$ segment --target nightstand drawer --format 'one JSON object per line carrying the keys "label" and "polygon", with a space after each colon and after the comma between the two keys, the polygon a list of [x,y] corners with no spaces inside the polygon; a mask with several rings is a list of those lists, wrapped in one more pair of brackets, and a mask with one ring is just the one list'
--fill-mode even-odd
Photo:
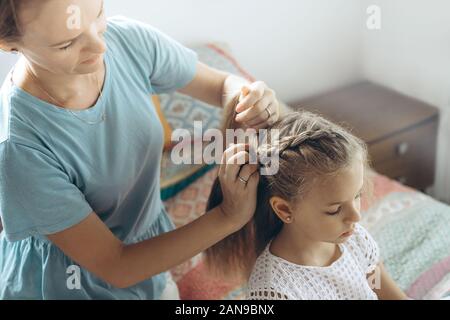
{"label": "nightstand drawer", "polygon": [[437,121],[432,121],[427,123],[393,136],[374,144],[368,146],[373,168],[380,173],[388,176],[412,187],[422,190],[433,184],[434,180],[435,160],[436,149]]}
{"label": "nightstand drawer", "polygon": [[438,108],[380,85],[364,81],[325,93],[291,104],[318,113],[339,124],[343,123],[352,128],[352,132],[368,144],[372,165],[377,171],[392,178],[396,178],[408,185],[423,190],[434,182],[434,178],[437,132],[439,113]]}
{"label": "nightstand drawer", "polygon": [[434,167],[434,163],[436,148],[436,140],[438,124],[436,120],[427,123],[403,132],[369,145],[369,151],[372,163],[374,164],[390,160],[399,159],[409,159],[413,158],[431,165],[429,166]]}
{"label": "nightstand drawer", "polygon": [[409,186],[419,190],[425,191],[427,187],[431,186],[434,181],[434,167],[421,167],[417,162],[413,161],[403,161],[406,159],[402,159],[394,159],[379,163],[373,165],[373,168],[379,173],[387,176],[401,183]]}

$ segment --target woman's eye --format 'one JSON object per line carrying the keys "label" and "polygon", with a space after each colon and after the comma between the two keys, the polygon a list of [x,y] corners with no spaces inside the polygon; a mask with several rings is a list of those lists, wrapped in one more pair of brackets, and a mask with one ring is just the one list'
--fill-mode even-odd
{"label": "woman's eye", "polygon": [[72,46],[72,43],[70,43],[70,44],[64,47],[60,48],[58,49],[60,50],[64,50],[62,51],[67,50]]}

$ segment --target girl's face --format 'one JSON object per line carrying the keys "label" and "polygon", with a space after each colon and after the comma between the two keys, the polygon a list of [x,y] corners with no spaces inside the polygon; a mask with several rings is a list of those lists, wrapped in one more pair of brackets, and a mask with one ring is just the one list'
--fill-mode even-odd
{"label": "girl's face", "polygon": [[292,218],[292,222],[289,226],[314,241],[334,243],[341,243],[346,241],[352,234],[356,223],[360,221],[360,201],[364,180],[364,166],[360,156],[348,167],[341,170],[334,176],[320,179],[313,183],[312,189],[298,202],[293,211]]}
{"label": "girl's face", "polygon": [[103,8],[103,0],[60,0],[30,1],[26,0],[19,10],[19,17],[24,35],[16,47],[34,64],[55,74],[85,74],[92,73],[102,67],[103,57],[106,47],[103,35],[106,30],[106,20]]}

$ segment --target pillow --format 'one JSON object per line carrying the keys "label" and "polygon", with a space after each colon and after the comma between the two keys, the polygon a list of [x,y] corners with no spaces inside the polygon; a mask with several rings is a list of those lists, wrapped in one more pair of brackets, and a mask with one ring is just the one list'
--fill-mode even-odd
{"label": "pillow", "polygon": [[171,139],[172,133],[172,129],[162,111],[159,97],[156,95],[152,95],[152,100],[154,105],[160,121],[162,125],[164,133],[164,150],[168,150],[170,149],[172,144]]}
{"label": "pillow", "polygon": [[[203,132],[211,128],[220,128],[222,116],[222,108],[210,105],[177,92],[169,94],[160,94],[161,108],[164,116],[171,128],[180,128],[188,130],[193,137],[194,127],[194,121],[203,121]],[[185,188],[191,183],[214,167],[214,165],[201,164],[175,165],[171,159],[171,150],[164,150],[161,165],[161,196],[163,200],[169,199]],[[233,57],[228,53],[229,51],[224,44],[207,44],[190,48],[197,53],[200,61],[214,68],[228,72],[245,78],[252,82],[255,80],[240,67]]]}

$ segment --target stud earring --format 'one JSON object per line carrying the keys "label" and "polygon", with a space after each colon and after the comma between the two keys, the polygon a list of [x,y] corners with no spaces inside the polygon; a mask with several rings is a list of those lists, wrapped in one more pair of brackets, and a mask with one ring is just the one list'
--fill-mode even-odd
{"label": "stud earring", "polygon": [[292,218],[291,220],[291,217],[287,217],[286,220],[289,222],[291,222]]}

